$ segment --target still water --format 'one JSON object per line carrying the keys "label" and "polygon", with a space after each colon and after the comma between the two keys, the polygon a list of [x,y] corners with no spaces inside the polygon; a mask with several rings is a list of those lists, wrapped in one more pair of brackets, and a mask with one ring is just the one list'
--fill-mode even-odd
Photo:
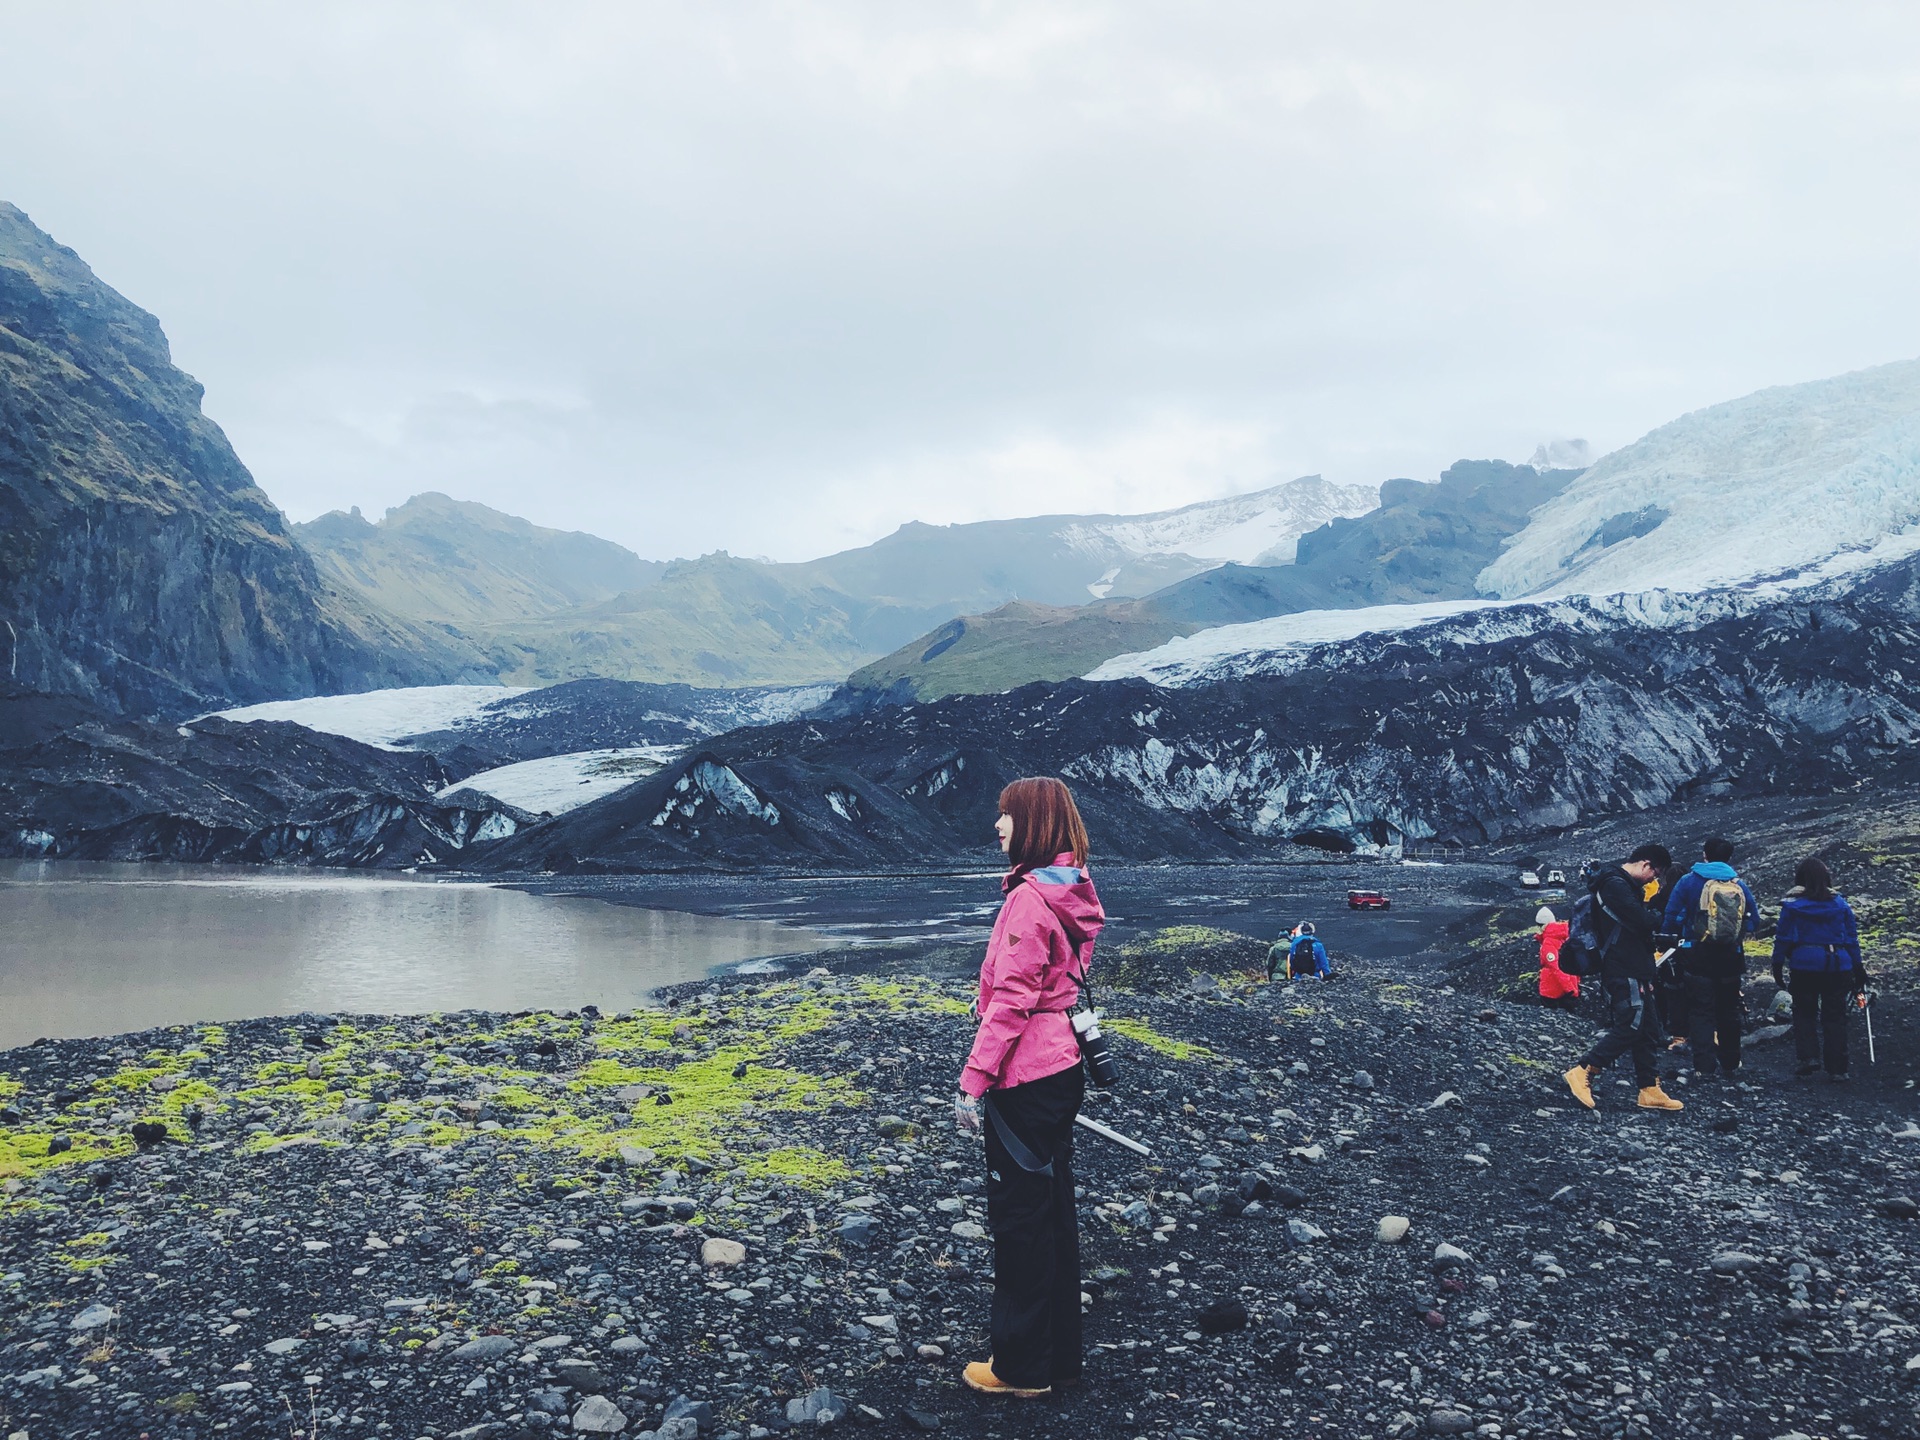
{"label": "still water", "polygon": [[631,1008],[656,987],[695,979],[754,958],[808,953],[834,942],[811,931],[764,921],[714,918],[423,878],[334,872],[66,862],[0,862],[0,1049],[50,1037],[107,1035],[162,1025],[300,1012],[397,1013],[466,1009]]}

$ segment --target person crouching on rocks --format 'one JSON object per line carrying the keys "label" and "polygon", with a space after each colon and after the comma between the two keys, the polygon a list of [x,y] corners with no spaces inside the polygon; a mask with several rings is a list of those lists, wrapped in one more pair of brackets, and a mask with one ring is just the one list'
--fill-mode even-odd
{"label": "person crouching on rocks", "polygon": [[1658,844],[1641,845],[1623,862],[1607,868],[1592,883],[1593,921],[1601,946],[1600,974],[1602,991],[1608,1008],[1608,1025],[1582,1058],[1563,1078],[1577,1101],[1590,1110],[1596,1107],[1590,1086],[1600,1070],[1625,1053],[1632,1057],[1641,1108],[1675,1111],[1685,1108],[1663,1092],[1656,1067],[1657,1019],[1653,1013],[1654,941],[1662,922],[1662,912],[1648,905],[1646,886],[1671,865],[1671,853]]}
{"label": "person crouching on rocks", "polygon": [[[1857,919],[1844,897],[1833,891],[1831,872],[1821,859],[1810,857],[1796,866],[1795,887],[1782,902],[1771,958],[1775,985],[1787,983],[1792,999],[1793,1032],[1799,1064],[1796,1073],[1803,1080],[1824,1068],[1830,1081],[1846,1082],[1850,1070],[1845,1017],[1849,1000],[1868,985],[1859,943]],[[1790,969],[1790,983],[1782,971]]]}
{"label": "person crouching on rocks", "polygon": [[1081,1281],[1071,1138],[1085,1088],[1080,1049],[1068,1018],[1105,917],[1087,868],[1088,836],[1068,787],[1055,777],[1018,779],[1001,791],[996,834],[1012,864],[1002,881],[1004,896],[979,977],[977,1033],[960,1079],[955,1118],[963,1132],[984,1132],[988,1178],[988,1222],[994,1246],[994,1286],[990,1316],[991,1356],[965,1366],[964,1382],[983,1393],[1032,1397],[1078,1382],[1082,1365]]}
{"label": "person crouching on rocks", "polygon": [[1283,965],[1288,981],[1309,976],[1323,980],[1332,978],[1332,964],[1327,951],[1317,936],[1313,921],[1302,921],[1285,937],[1269,949],[1266,972],[1270,982]]}
{"label": "person crouching on rocks", "polygon": [[1534,919],[1542,927],[1539,948],[1538,994],[1543,1005],[1571,1011],[1578,1008],[1580,978],[1565,973],[1558,964],[1559,953],[1569,934],[1568,922],[1557,919],[1552,908],[1542,906]]}

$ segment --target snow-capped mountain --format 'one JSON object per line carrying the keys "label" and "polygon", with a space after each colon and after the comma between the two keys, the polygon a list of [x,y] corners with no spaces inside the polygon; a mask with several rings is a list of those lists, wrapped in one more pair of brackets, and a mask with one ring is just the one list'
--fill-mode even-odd
{"label": "snow-capped mountain", "polygon": [[[1379,506],[1378,485],[1336,485],[1315,475],[1254,492],[1136,517],[1100,517],[1068,523],[1059,534],[1077,552],[1122,556],[1124,560],[1147,561],[1180,555],[1208,562],[1270,565],[1291,563],[1300,537],[1335,519],[1363,515]],[[1106,598],[1113,590],[1122,565],[1116,565],[1086,589],[1097,598]]]}
{"label": "snow-capped mountain", "polygon": [[1469,644],[1542,631],[1613,626],[1668,628],[1741,613],[1795,591],[1832,599],[1869,571],[1920,551],[1920,359],[1762,392],[1683,416],[1602,459],[1541,506],[1476,581],[1482,598],[1301,613],[1205,630],[1146,651],[1115,657],[1088,673],[1093,681],[1138,678],[1173,687],[1292,672],[1315,647],[1430,630]]}
{"label": "snow-capped mountain", "polygon": [[1920,524],[1920,359],[1796,385],[1776,387],[1682,416],[1602,459],[1539,511],[1478,579],[1482,593],[1502,597],[1721,587],[1793,571]]}

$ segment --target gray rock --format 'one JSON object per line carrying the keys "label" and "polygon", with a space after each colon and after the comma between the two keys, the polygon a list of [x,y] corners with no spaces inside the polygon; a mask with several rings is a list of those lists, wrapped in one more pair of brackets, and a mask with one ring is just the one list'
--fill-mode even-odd
{"label": "gray rock", "polygon": [[848,1214],[843,1216],[837,1228],[837,1236],[843,1243],[859,1248],[864,1248],[872,1242],[878,1225],[872,1216],[861,1214]]}
{"label": "gray rock", "polygon": [[746,1247],[738,1241],[716,1237],[705,1239],[701,1248],[701,1263],[707,1268],[732,1268],[743,1264],[747,1256]]}
{"label": "gray rock", "polygon": [[115,1317],[115,1312],[111,1307],[97,1303],[86,1306],[70,1323],[70,1328],[79,1331],[89,1331],[110,1323]]}
{"label": "gray rock", "polygon": [[666,1407],[663,1416],[663,1423],[686,1420],[691,1421],[700,1434],[712,1430],[714,1422],[713,1408],[708,1400],[694,1398],[683,1394],[674,1397]]}
{"label": "gray rock", "polygon": [[1375,1087],[1375,1082],[1370,1073],[1364,1070],[1358,1070],[1352,1076],[1349,1083],[1355,1088],[1365,1091],[1372,1091]]}
{"label": "gray rock", "polygon": [[1326,1233],[1318,1227],[1297,1217],[1290,1217],[1287,1222],[1287,1230],[1290,1238],[1295,1244],[1306,1245],[1326,1238]]}
{"label": "gray rock", "polygon": [[805,1396],[789,1400],[786,1409],[786,1416],[790,1424],[797,1426],[829,1427],[847,1418],[849,1403],[825,1387],[818,1387]]}
{"label": "gray rock", "polygon": [[623,1335],[613,1340],[610,1346],[611,1352],[623,1354],[636,1352],[645,1349],[645,1343],[638,1336],[630,1335]]}
{"label": "gray rock", "polygon": [[650,1149],[623,1144],[618,1147],[617,1155],[623,1166],[630,1168],[642,1168],[657,1161],[657,1153]]}
{"label": "gray rock", "polygon": [[629,1422],[627,1416],[611,1401],[602,1395],[593,1395],[584,1400],[572,1417],[572,1427],[577,1432],[587,1434],[615,1434],[625,1430]]}
{"label": "gray rock", "polygon": [[1470,1416],[1462,1412],[1446,1408],[1435,1408],[1428,1416],[1427,1424],[1430,1431],[1437,1434],[1463,1434],[1473,1430],[1473,1422]]}
{"label": "gray rock", "polygon": [[1119,1218],[1123,1223],[1141,1229],[1151,1224],[1153,1217],[1150,1209],[1144,1201],[1136,1200],[1123,1209]]}
{"label": "gray rock", "polygon": [[1716,1253],[1711,1257],[1710,1264],[1713,1273],[1720,1275],[1736,1275],[1749,1272],[1761,1267],[1763,1263],[1760,1259],[1744,1252],[1729,1250]]}
{"label": "gray rock", "polygon": [[911,1122],[898,1115],[889,1114],[878,1117],[874,1127],[883,1138],[899,1138],[913,1134],[915,1128]]}
{"label": "gray rock", "polygon": [[1472,1265],[1472,1258],[1468,1253],[1450,1244],[1443,1242],[1436,1246],[1432,1260],[1433,1268],[1438,1271]]}
{"label": "gray rock", "polygon": [[977,1241],[987,1239],[987,1233],[984,1227],[977,1222],[970,1220],[964,1220],[950,1225],[950,1232],[958,1238]]}
{"label": "gray rock", "polygon": [[520,1347],[514,1338],[502,1335],[480,1337],[460,1345],[451,1352],[451,1359],[466,1361],[491,1362],[513,1353]]}
{"label": "gray rock", "polygon": [[289,1337],[273,1340],[262,1347],[267,1354],[278,1356],[290,1354],[304,1343],[301,1339]]}
{"label": "gray rock", "polygon": [[1397,1244],[1405,1238],[1410,1228],[1409,1217],[1390,1215],[1381,1218],[1377,1224],[1375,1237],[1377,1242],[1389,1244]]}
{"label": "gray rock", "polygon": [[642,1432],[653,1435],[653,1440],[695,1440],[700,1433],[696,1423],[691,1417],[683,1416],[663,1421],[656,1432]]}

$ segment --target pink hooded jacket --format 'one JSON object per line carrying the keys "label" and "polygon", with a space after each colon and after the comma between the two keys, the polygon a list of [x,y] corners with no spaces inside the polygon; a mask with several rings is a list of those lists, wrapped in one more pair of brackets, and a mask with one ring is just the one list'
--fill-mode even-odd
{"label": "pink hooded jacket", "polygon": [[1006,896],[996,921],[981,972],[978,999],[979,1028],[959,1084],[963,1091],[978,1098],[991,1089],[1009,1088],[1067,1070],[1080,1062],[1079,1048],[1066,1014],[1077,998],[1076,974],[1084,974],[1091,962],[1093,945],[1106,920],[1089,872],[1074,865],[1072,854],[1061,854],[1051,866],[1002,880]]}

